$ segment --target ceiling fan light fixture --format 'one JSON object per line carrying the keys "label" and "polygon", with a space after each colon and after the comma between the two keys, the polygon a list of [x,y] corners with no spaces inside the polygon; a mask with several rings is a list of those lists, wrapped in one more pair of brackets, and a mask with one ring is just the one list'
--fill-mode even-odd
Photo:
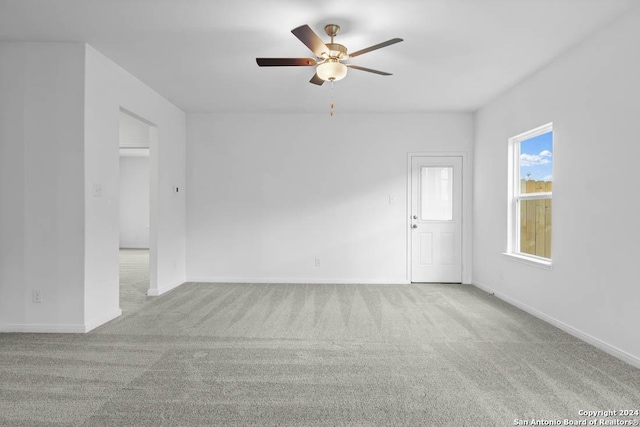
{"label": "ceiling fan light fixture", "polygon": [[317,66],[316,71],[319,78],[325,81],[337,81],[342,79],[346,76],[348,69],[346,66],[337,60],[328,60],[322,63]]}
{"label": "ceiling fan light fixture", "polygon": [[334,38],[340,32],[340,26],[335,24],[325,25],[325,31],[331,39],[329,43],[324,43],[308,25],[299,26],[291,31],[297,38],[312,51],[316,58],[256,58],[257,65],[261,67],[284,66],[316,66],[316,72],[309,82],[320,87],[326,81],[335,81],[343,79],[346,75],[349,68],[385,76],[392,74],[351,64],[345,65],[340,61],[346,61],[366,53],[404,41],[397,37],[349,54],[346,46],[334,42]]}

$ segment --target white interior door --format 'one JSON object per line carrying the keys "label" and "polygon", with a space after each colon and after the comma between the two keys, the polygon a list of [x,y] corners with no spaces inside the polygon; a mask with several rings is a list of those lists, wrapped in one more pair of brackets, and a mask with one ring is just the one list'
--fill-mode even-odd
{"label": "white interior door", "polygon": [[411,165],[411,217],[410,221],[411,255],[411,282],[462,283],[462,157],[450,156],[443,157],[421,156],[412,156]]}

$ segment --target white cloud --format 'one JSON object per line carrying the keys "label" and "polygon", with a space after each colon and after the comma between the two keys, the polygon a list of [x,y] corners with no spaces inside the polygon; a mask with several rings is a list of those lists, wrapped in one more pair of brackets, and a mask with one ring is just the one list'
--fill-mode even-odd
{"label": "white cloud", "polygon": [[551,154],[548,150],[543,150],[539,155],[529,154],[521,154],[520,159],[520,166],[523,167],[533,166],[544,165],[551,163]]}
{"label": "white cloud", "polygon": [[552,175],[548,175],[544,177],[543,180],[544,181],[552,181]]}
{"label": "white cloud", "polygon": [[550,159],[543,157],[538,154],[520,154],[520,166],[532,166],[547,165],[552,162]]}

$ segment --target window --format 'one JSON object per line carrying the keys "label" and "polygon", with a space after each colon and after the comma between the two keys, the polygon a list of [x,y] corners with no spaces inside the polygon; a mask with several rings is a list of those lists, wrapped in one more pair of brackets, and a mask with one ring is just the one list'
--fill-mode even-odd
{"label": "window", "polygon": [[423,166],[421,169],[422,204],[420,212],[422,220],[449,221],[453,221],[453,185],[452,181],[453,173],[453,167],[449,166]]}
{"label": "window", "polygon": [[550,265],[551,258],[552,220],[553,160],[553,137],[552,124],[548,124],[509,139],[510,175],[509,191],[510,195],[509,212],[509,239],[507,253],[542,264]]}

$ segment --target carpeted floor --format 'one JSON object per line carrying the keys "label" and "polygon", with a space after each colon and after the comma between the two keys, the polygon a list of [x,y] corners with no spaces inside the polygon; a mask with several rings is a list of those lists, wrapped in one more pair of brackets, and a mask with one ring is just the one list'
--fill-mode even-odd
{"label": "carpeted floor", "polygon": [[580,410],[640,409],[640,371],[473,287],[462,285],[357,285],[220,284],[188,283],[165,295],[152,298],[144,296],[146,288],[122,290],[124,315],[87,335],[0,334],[0,425],[17,426],[66,425],[79,426],[242,425],[271,426],[279,425],[330,426],[336,425],[513,426],[516,419],[585,419]]}
{"label": "carpeted floor", "polygon": [[150,286],[149,277],[149,249],[120,249],[119,254],[120,282],[120,307],[125,315],[140,308],[152,298],[147,297],[147,292]]}

